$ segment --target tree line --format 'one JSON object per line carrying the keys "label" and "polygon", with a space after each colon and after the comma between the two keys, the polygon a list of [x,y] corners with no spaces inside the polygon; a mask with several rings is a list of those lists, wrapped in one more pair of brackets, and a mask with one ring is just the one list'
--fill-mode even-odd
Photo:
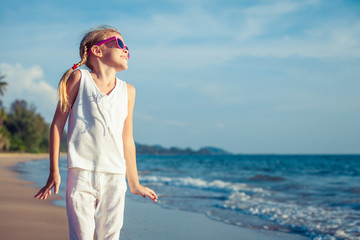
{"label": "tree line", "polygon": [[[12,152],[34,152],[32,153],[48,152],[49,146],[49,134],[50,126],[39,113],[36,112],[35,106],[29,104],[24,100],[15,100],[11,105],[9,109],[5,109],[0,98],[0,151],[5,152],[11,151]],[[7,82],[2,80],[6,77],[0,74],[0,96],[3,96],[6,91]],[[64,133],[62,138],[61,151],[66,151],[66,133]]]}

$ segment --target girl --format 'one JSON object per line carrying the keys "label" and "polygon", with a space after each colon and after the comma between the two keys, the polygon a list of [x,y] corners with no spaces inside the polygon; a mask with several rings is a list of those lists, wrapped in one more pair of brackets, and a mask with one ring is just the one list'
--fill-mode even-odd
{"label": "girl", "polygon": [[[66,205],[69,224],[70,239],[84,239],[92,240],[95,233],[96,239],[119,239],[120,233],[123,223],[124,201],[126,188],[125,173],[132,193],[142,195],[145,199],[146,195],[156,203],[158,197],[153,190],[140,185],[137,172],[135,148],[133,137],[133,111],[135,99],[135,88],[130,84],[116,78],[115,74],[128,68],[127,60],[131,57],[129,50],[120,34],[115,28],[107,27],[98,27],[85,34],[80,45],[80,53],[81,61],[66,72],[59,83],[59,101],[50,130],[50,173],[46,184],[34,197],[40,199],[46,199],[51,193],[51,188],[57,194],[59,190],[60,181],[59,166],[59,158],[60,140],[66,121],[69,115],[68,130],[68,175],[66,189]],[[84,64],[92,71],[81,69],[73,71],[78,67]]]}

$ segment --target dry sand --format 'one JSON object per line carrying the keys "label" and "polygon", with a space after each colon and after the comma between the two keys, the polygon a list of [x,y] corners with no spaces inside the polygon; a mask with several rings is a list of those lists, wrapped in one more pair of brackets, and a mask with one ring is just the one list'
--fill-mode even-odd
{"label": "dry sand", "polygon": [[[17,179],[15,171],[11,171],[11,167],[17,163],[37,159],[43,159],[48,158],[48,154],[24,154],[0,153],[0,229],[0,238],[6,240],[12,240],[33,239],[42,240],[57,239],[61,240],[68,239],[68,228],[65,208],[53,205],[50,200],[42,200],[34,199],[37,189],[24,186],[32,183],[26,181]],[[59,196],[51,196],[50,199],[57,199]]]}

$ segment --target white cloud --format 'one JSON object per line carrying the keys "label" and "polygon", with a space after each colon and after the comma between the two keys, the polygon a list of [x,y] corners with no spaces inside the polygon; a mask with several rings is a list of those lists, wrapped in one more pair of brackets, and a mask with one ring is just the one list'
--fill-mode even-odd
{"label": "white cloud", "polygon": [[[254,5],[243,9],[241,8],[236,8],[232,9],[222,14],[229,14],[229,11],[234,18],[239,23],[239,27],[237,33],[236,39],[241,41],[248,40],[255,37],[267,34],[272,30],[272,25],[276,25],[279,20],[285,15],[299,10],[308,5],[310,1],[301,1],[297,2],[293,1],[272,1],[267,3]],[[241,15],[241,18],[236,17]]]}
{"label": "white cloud", "polygon": [[296,1],[286,1],[282,0],[280,1],[269,1],[269,2],[265,4],[261,4],[249,7],[244,11],[246,14],[250,15],[267,16],[271,15],[271,16],[275,15],[276,16],[283,14],[285,14],[296,11],[300,9],[309,5],[311,5],[319,3],[319,1],[318,0]]}
{"label": "white cloud", "polygon": [[35,65],[27,68],[18,63],[14,65],[9,64],[4,62],[0,64],[0,72],[6,76],[4,80],[8,83],[7,90],[3,98],[4,104],[8,106],[16,99],[22,99],[26,100],[30,104],[34,104],[37,109],[43,116],[48,121],[50,120],[55,108],[57,101],[57,90],[48,84],[44,78],[44,74],[42,68],[39,66]]}
{"label": "white cloud", "polygon": [[176,126],[184,126],[187,124],[183,122],[182,121],[174,120],[165,120],[165,122],[167,125]]}
{"label": "white cloud", "polygon": [[225,127],[225,125],[223,123],[219,122],[218,121],[215,125],[217,128],[224,129]]}
{"label": "white cloud", "polygon": [[212,99],[218,103],[225,104],[242,104],[244,100],[245,99],[243,98],[248,96],[244,92],[240,91],[241,87],[236,87],[222,83],[213,82],[209,82],[204,84],[199,87],[199,92],[207,96]]}
{"label": "white cloud", "polygon": [[214,12],[205,10],[199,6],[189,5],[173,14],[159,13],[152,15],[147,19],[137,19],[129,29],[129,34],[134,35],[142,34],[141,41],[151,41],[152,45],[137,49],[141,54],[140,58],[148,62],[153,61],[157,67],[160,63],[161,66],[186,69],[192,69],[226,62],[238,56],[272,57],[285,58],[295,56],[315,58],[360,57],[360,21],[349,16],[327,18],[323,20],[319,19],[306,23],[307,19],[295,18],[296,14],[302,14],[299,12],[315,7],[319,9],[321,2],[317,0],[301,1],[287,1],[281,0],[254,4],[247,6],[235,5],[231,7],[226,6]]}
{"label": "white cloud", "polygon": [[174,126],[185,126],[186,124],[187,123],[178,120],[166,119],[167,120],[159,119],[161,120],[156,119],[152,116],[148,114],[140,112],[135,112],[134,114],[134,118],[144,121],[149,122],[160,122],[167,125]]}
{"label": "white cloud", "polygon": [[151,116],[150,115],[139,112],[134,112],[134,115],[135,117],[144,121],[150,122],[154,121],[154,118]]}

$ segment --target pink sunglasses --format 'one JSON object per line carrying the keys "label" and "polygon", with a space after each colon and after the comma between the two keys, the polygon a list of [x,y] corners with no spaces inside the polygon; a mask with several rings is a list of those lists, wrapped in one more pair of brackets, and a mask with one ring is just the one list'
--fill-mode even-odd
{"label": "pink sunglasses", "polygon": [[[116,41],[118,48],[122,49],[123,50],[127,50],[128,56],[128,58],[130,58],[130,54],[129,49],[121,39],[116,36],[109,38],[99,42],[94,45],[99,46],[106,43],[111,41],[115,39],[116,39]],[[89,56],[91,52],[91,48],[88,52],[88,54]]]}

